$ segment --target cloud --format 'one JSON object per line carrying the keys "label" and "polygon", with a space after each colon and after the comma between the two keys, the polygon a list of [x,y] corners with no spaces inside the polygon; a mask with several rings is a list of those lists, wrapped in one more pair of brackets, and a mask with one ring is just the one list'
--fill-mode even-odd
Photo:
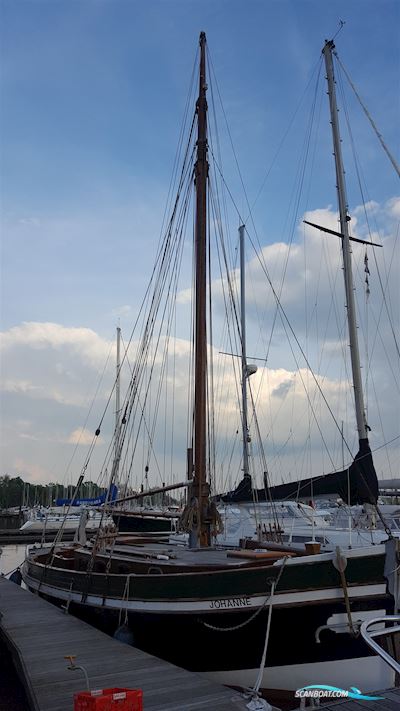
{"label": "cloud", "polygon": [[380,208],[380,206],[378,202],[372,200],[362,205],[356,206],[353,211],[353,215],[359,215],[363,216],[365,212],[366,212],[370,214],[378,212]]}
{"label": "cloud", "polygon": [[76,429],[70,434],[67,440],[69,444],[84,445],[90,445],[93,440],[93,433],[85,429]]}
{"label": "cloud", "polygon": [[111,311],[111,315],[115,317],[125,317],[130,315],[132,311],[132,307],[129,305],[122,305],[124,306],[117,307]]}
{"label": "cloud", "polygon": [[282,382],[274,389],[273,389],[271,394],[273,397],[284,398],[286,397],[291,389],[294,385],[292,378]]}
{"label": "cloud", "polygon": [[41,223],[39,219],[34,217],[28,217],[24,218],[21,218],[18,220],[19,224],[26,226],[33,227],[39,227]]}
{"label": "cloud", "polygon": [[400,197],[393,197],[387,202],[387,206],[391,215],[396,219],[400,219]]}
{"label": "cloud", "polygon": [[193,290],[192,288],[188,288],[182,290],[178,292],[176,298],[176,302],[179,304],[189,304],[192,302],[193,296]]}
{"label": "cloud", "polygon": [[[259,429],[272,482],[284,480],[341,466],[342,450],[339,431],[342,426],[351,451],[356,452],[357,440],[347,343],[340,239],[324,234],[300,222],[297,239],[290,247],[279,240],[263,247],[261,254],[252,257],[246,264],[248,356],[269,358],[250,379],[252,395],[256,404]],[[90,328],[67,326],[59,323],[32,321],[13,326],[2,333],[3,457],[7,471],[45,479],[62,480],[71,455],[71,445],[81,444],[72,470],[75,482],[113,386],[115,375],[116,344]],[[167,336],[162,335],[153,364],[153,387],[147,392],[149,370],[137,388],[136,423],[141,422],[142,435],[132,471],[140,484],[144,473],[142,452],[149,463],[151,483],[164,476],[165,461],[177,477],[185,476],[185,451],[191,436],[191,419],[188,415],[189,384],[188,375],[192,353],[191,341],[182,336],[169,337],[170,361],[164,365]],[[382,270],[388,303],[394,304],[398,275],[396,259],[391,260],[391,273],[385,276],[383,250],[370,251],[370,281],[369,320],[365,331],[364,246],[353,244],[353,258],[356,283],[362,295],[359,303],[358,322],[372,446],[377,447],[398,434],[398,401],[391,377],[395,354],[390,344],[392,336],[379,289],[378,268]],[[226,338],[224,292],[228,284],[220,279],[213,283],[212,290],[217,299],[213,334],[214,396],[214,423],[217,436],[217,480],[222,488],[229,475],[232,484],[241,473],[241,420],[238,383],[231,366],[233,360],[238,375],[238,359],[222,355],[219,351],[239,353],[238,345]],[[368,208],[383,220],[382,241],[391,258],[395,245],[393,230],[399,200],[394,199],[381,206],[372,201]],[[115,407],[111,399],[101,438],[97,438],[91,478],[96,481],[113,435]],[[302,346],[303,354],[281,315],[274,319],[276,306],[259,259],[267,267],[286,314]],[[329,206],[307,212],[304,218],[335,230],[338,226],[336,213]],[[190,288],[179,292],[176,321],[179,329],[186,315]],[[364,211],[356,208],[351,225],[353,235],[365,235]],[[254,458],[261,455],[252,414],[249,418]],[[133,341],[129,357],[131,368],[136,361],[137,342]],[[128,367],[122,378],[122,398],[128,382]],[[239,271],[235,269],[230,276],[238,288]],[[377,452],[382,472],[387,470],[385,459]],[[158,403],[158,420],[153,420],[152,406]],[[254,472],[262,473],[264,465],[260,459]],[[143,445],[151,432],[152,446]],[[161,371],[167,376],[161,389]],[[320,392],[320,387],[329,403],[330,411]],[[276,323],[270,346],[271,325]],[[282,273],[286,276],[281,289]],[[382,340],[378,337],[378,321]]]}
{"label": "cloud", "polygon": [[28,461],[21,457],[17,457],[12,463],[14,471],[21,474],[25,479],[31,480],[38,483],[43,483],[47,482],[51,480],[52,476],[51,472],[45,467]]}
{"label": "cloud", "polygon": [[[91,329],[79,327],[67,327],[54,323],[26,322],[20,326],[16,326],[1,334],[1,349],[5,351],[17,347],[26,346],[34,350],[52,349],[60,351],[66,348],[74,353],[79,353],[81,358],[93,367],[100,368],[108,354],[110,345],[102,339]],[[62,364],[58,364],[59,369]]]}
{"label": "cloud", "polygon": [[87,406],[89,397],[93,394],[96,382],[108,362],[111,367],[110,359],[116,348],[116,344],[102,338],[91,329],[79,327],[75,328],[53,323],[26,322],[1,333],[1,346],[3,366],[0,387],[7,392],[21,392],[36,400],[54,401],[65,404],[80,406]]}

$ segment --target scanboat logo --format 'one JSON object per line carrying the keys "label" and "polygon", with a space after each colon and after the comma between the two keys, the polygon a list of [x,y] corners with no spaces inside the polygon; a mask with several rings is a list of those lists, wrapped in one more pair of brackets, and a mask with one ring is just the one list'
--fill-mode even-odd
{"label": "scanboat logo", "polygon": [[342,689],[338,687],[326,685],[310,685],[296,690],[295,694],[295,698],[349,698],[359,700],[380,700],[385,697],[364,695],[360,690],[355,687],[352,687],[348,690]]}

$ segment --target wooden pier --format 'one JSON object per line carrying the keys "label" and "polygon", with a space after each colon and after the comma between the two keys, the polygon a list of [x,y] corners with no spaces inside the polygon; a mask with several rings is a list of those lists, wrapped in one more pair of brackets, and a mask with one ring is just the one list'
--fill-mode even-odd
{"label": "wooden pier", "polygon": [[85,678],[81,671],[68,671],[65,656],[76,655],[76,664],[86,668],[91,689],[112,688],[141,688],[143,692],[143,711],[246,711],[246,701],[239,693],[210,681],[198,674],[186,671],[111,638],[105,634],[4,578],[0,576],[0,635],[9,649],[26,693],[31,711],[73,711],[73,693],[86,690]]}
{"label": "wooden pier", "polygon": [[[55,538],[58,532],[57,530],[48,530],[44,533],[37,531],[14,529],[0,529],[0,546],[5,545],[33,544],[41,542],[43,537],[45,542],[52,542]],[[61,540],[64,541],[72,541],[75,534],[75,530],[63,530]]]}

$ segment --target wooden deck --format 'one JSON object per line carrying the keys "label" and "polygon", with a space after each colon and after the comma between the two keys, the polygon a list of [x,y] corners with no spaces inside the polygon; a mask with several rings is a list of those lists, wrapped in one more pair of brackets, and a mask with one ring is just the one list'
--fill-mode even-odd
{"label": "wooden deck", "polygon": [[139,688],[143,690],[144,711],[240,711],[246,711],[246,703],[241,695],[230,689],[216,684],[195,673],[186,671],[113,639],[4,578],[0,576],[0,634],[10,650],[27,695],[31,711],[73,711],[73,693],[87,689],[82,671],[68,671],[65,655],[77,655],[76,664],[86,668],[91,689],[116,687],[127,688]]}

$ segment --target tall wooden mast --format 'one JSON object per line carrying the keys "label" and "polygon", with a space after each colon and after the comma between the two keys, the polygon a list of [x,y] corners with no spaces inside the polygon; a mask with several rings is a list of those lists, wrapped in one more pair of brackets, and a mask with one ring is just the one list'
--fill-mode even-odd
{"label": "tall wooden mast", "polygon": [[206,93],[207,89],[206,78],[206,39],[205,32],[200,33],[200,53],[199,94],[196,107],[198,120],[197,155],[195,170],[196,192],[195,253],[195,271],[196,275],[195,298],[195,398],[194,429],[194,475],[192,491],[192,497],[196,498],[198,503],[197,539],[200,546],[209,545],[210,537],[208,518],[209,498],[209,487],[206,476],[206,448],[207,348],[206,313],[206,254],[207,194],[208,162],[207,157],[207,108]]}

